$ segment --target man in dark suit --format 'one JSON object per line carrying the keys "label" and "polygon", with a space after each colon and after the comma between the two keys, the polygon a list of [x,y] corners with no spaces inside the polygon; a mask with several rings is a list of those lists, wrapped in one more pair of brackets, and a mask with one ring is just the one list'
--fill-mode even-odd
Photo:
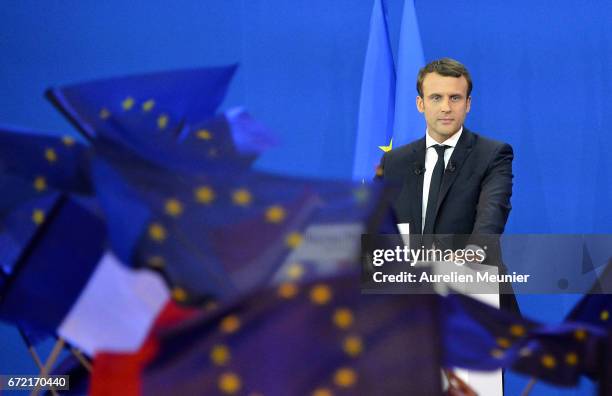
{"label": "man in dark suit", "polygon": [[462,125],[470,108],[472,83],[467,69],[455,60],[445,58],[430,63],[420,70],[417,83],[418,95],[416,99],[417,108],[425,116],[427,127],[426,136],[416,141],[385,153],[381,162],[382,177],[386,180],[401,183],[401,190],[394,206],[399,223],[410,223],[411,233],[436,234],[499,234],[503,233],[510,208],[510,198],[512,191],[512,170],[513,150],[508,144],[489,139],[468,130]]}
{"label": "man in dark suit", "polygon": [[[378,172],[385,180],[397,183],[401,189],[394,203],[398,223],[410,223],[410,234],[453,234],[448,238],[436,238],[434,244],[440,248],[462,249],[467,247],[480,248],[492,240],[485,235],[503,233],[511,207],[513,150],[510,145],[481,136],[464,127],[464,121],[470,109],[472,84],[469,71],[460,63],[447,57],[430,63],[420,70],[417,81],[417,109],[424,114],[427,126],[426,136],[414,142],[389,151],[383,156]],[[500,267],[500,272],[504,272],[499,253],[488,250],[486,262]]]}

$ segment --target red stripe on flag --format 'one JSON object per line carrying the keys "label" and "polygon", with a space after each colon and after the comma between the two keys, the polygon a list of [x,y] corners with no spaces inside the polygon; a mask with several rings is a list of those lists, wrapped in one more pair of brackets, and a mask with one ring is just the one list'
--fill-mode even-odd
{"label": "red stripe on flag", "polygon": [[159,349],[159,343],[157,336],[161,331],[178,324],[194,316],[199,310],[181,307],[170,300],[164,307],[158,316],[141,348],[136,353],[121,353],[105,352],[97,353],[93,362],[89,393],[94,396],[119,395],[141,395],[141,374],[146,365],[153,360]]}

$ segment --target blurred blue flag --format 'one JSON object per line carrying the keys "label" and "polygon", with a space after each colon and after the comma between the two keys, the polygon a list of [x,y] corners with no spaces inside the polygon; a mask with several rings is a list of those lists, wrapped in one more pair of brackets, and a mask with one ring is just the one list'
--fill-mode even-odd
{"label": "blurred blue flag", "polygon": [[157,336],[153,354],[140,355],[142,367],[134,371],[136,375],[126,376],[121,362],[131,360],[137,362],[137,357],[108,355],[103,358],[107,381],[93,381],[99,388],[91,388],[94,394],[113,393],[113,389],[104,388],[105,384],[118,383],[116,379],[123,378],[143,394],[203,393],[212,395],[257,393],[274,395],[387,394],[441,395],[437,323],[438,301],[435,295],[412,295],[362,296],[358,290],[359,276],[350,275],[301,284],[290,282],[254,293],[231,303],[222,305],[166,330]]}
{"label": "blurred blue flag", "polygon": [[[543,371],[543,378],[549,382],[567,386],[574,386],[583,374],[588,376],[592,379],[603,381],[606,365],[600,365],[609,358],[612,323],[610,316],[612,309],[612,295],[602,293],[610,290],[612,283],[612,263],[609,262],[592,286],[591,290],[580,299],[566,317],[561,325],[536,331],[527,348],[532,351],[540,351],[540,357],[534,359],[532,353],[516,362],[514,369],[520,372],[527,372],[535,367]],[[588,249],[584,244],[583,249],[583,269],[592,270],[592,263]]]}
{"label": "blurred blue flag", "polygon": [[38,330],[55,331],[70,309],[88,280],[104,250],[105,240],[105,228],[101,220],[73,200],[61,196],[49,214],[41,231],[22,253],[10,276],[0,307],[0,318],[18,324],[22,322]]}
{"label": "blurred blue flag", "polygon": [[187,229],[178,224],[183,219],[197,219],[191,211],[195,206],[194,192],[195,184],[189,191],[179,175],[173,174],[164,175],[162,170],[149,172],[144,169],[131,167],[124,169],[133,180],[127,181],[123,175],[104,160],[98,159],[92,165],[92,173],[98,198],[107,223],[111,247],[120,260],[127,265],[154,269],[163,273],[173,288],[178,300],[185,301],[188,296],[196,296],[200,298],[225,296],[233,289],[228,278],[212,254],[208,234],[199,229]]}
{"label": "blurred blue flag", "polygon": [[594,283],[590,291],[581,298],[566,317],[564,322],[573,322],[584,323],[604,329],[611,333],[612,329],[612,294],[608,294],[612,289],[612,259],[610,259],[605,267]]}
{"label": "blurred blue flag", "polygon": [[[11,275],[17,262],[34,238],[40,231],[48,216],[56,204],[61,195],[56,192],[49,192],[42,194],[36,194],[30,191],[31,186],[21,180],[11,179],[5,176],[0,176],[0,184],[2,191],[6,191],[5,195],[9,195],[13,198],[19,197],[21,201],[0,209],[0,271],[7,277]],[[17,193],[23,187],[27,195]],[[0,296],[4,293],[0,288]]]}
{"label": "blurred blue flag", "polygon": [[559,386],[575,386],[583,374],[594,378],[601,378],[606,332],[592,326],[576,323],[563,323],[559,325],[545,325],[525,319],[515,314],[497,309],[463,295],[450,295],[444,299],[442,322],[444,353],[444,365],[479,370],[493,370],[499,368],[505,368],[534,377]]}
{"label": "blurred blue flag", "polygon": [[221,160],[243,163],[247,166],[264,151],[277,145],[278,141],[273,133],[265,126],[254,118],[243,108],[232,108],[224,113],[197,124],[184,128],[179,137],[181,155],[191,158],[200,159],[200,165],[197,169],[203,170],[206,162]]}
{"label": "blurred blue flag", "polygon": [[[220,115],[213,116],[234,71],[234,67],[163,73],[105,80],[49,90],[48,95],[91,140],[95,158],[92,165],[96,196],[109,230],[109,239],[114,251],[124,263],[156,269],[164,274],[182,301],[211,297],[222,298],[267,283],[286,257],[303,239],[302,231],[313,221],[329,221],[333,217],[356,218],[371,211],[362,204],[377,201],[375,194],[368,195],[367,186],[358,194],[353,186],[293,179],[247,171],[250,163],[264,150],[277,143],[272,133],[242,109],[232,109]],[[162,120],[153,116],[161,111],[165,112]],[[212,98],[200,98],[203,91]],[[206,84],[216,89],[203,89]]]}
{"label": "blurred blue flag", "polygon": [[535,323],[508,312],[497,309],[467,296],[458,294],[451,294],[444,299],[442,321],[444,353],[444,364],[448,367],[459,367],[477,370],[494,370],[501,367],[508,367],[517,359],[517,345],[524,340],[530,330],[536,327]]}
{"label": "blurred blue flag", "polygon": [[118,150],[140,157],[164,167],[181,171],[201,171],[213,163],[231,161],[233,166],[248,166],[262,152],[276,144],[276,139],[272,132],[240,108],[231,109],[220,115],[215,113],[227,91],[236,66],[173,71],[107,79],[50,89],[46,94],[58,108],[90,139],[112,142]]}
{"label": "blurred blue flag", "polygon": [[600,379],[603,368],[606,337],[606,333],[595,327],[571,323],[564,323],[559,325],[549,326],[542,326],[531,331],[526,340],[518,351],[518,357],[511,367],[513,371],[529,375],[553,384],[560,386],[572,387],[577,385],[583,375],[596,379]]}
{"label": "blurred blue flag", "polygon": [[301,241],[301,231],[316,203],[315,196],[304,183],[296,183],[282,177],[235,170],[211,171],[205,174],[179,174],[138,161],[129,163],[98,160],[94,165],[94,178],[99,199],[109,223],[110,237],[114,249],[124,262],[160,270],[168,277],[177,294],[192,300],[208,297],[225,298],[239,291],[243,292],[261,282],[265,275],[275,270],[276,263]]}
{"label": "blurred blue flag", "polygon": [[352,222],[366,223],[379,204],[380,188],[344,183],[290,178],[226,166],[222,168],[208,167],[206,172],[196,173],[175,172],[140,159],[123,156],[112,156],[108,147],[99,147],[98,156],[92,167],[97,195],[109,228],[110,240],[114,250],[121,260],[132,265],[157,269],[167,276],[177,295],[190,301],[210,297],[222,299],[267,284],[291,252],[299,248],[304,239],[304,230],[313,224]]}
{"label": "blurred blue flag", "polygon": [[38,192],[43,193],[50,189],[91,195],[92,191],[88,171],[89,152],[88,147],[78,142],[69,135],[57,136],[46,135],[39,132],[11,127],[0,126],[0,170],[4,175],[8,174],[25,180]]}
{"label": "blurred blue flag", "polygon": [[16,262],[45,222],[46,217],[59,198],[61,192],[68,191],[83,194],[92,194],[88,173],[89,149],[68,136],[61,137],[46,135],[34,131],[5,126],[0,128],[0,189],[4,192],[0,197],[0,266],[5,275],[10,275]]}
{"label": "blurred blue flag", "polygon": [[46,93],[48,97],[89,139],[102,134],[120,139],[142,138],[164,134],[175,137],[185,125],[204,120],[213,116],[224,97],[236,67],[232,66],[195,69],[154,73],[106,79],[49,89]]}

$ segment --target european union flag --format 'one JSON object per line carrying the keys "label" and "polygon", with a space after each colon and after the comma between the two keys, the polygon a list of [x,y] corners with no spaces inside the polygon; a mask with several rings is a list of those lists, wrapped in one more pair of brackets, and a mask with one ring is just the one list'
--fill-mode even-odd
{"label": "european union flag", "polygon": [[145,142],[148,137],[163,134],[175,137],[185,126],[211,118],[225,96],[230,81],[237,66],[233,66],[205,68],[153,73],[100,80],[48,89],[47,96],[75,125],[85,136],[92,138],[101,135],[110,136],[128,142],[133,138],[135,144],[139,141]]}
{"label": "european union flag", "polygon": [[207,297],[223,298],[236,293],[242,293],[269,282],[287,255],[302,243],[304,229],[309,225],[323,222],[323,215],[341,207],[345,208],[345,221],[359,219],[364,223],[379,201],[375,188],[353,184],[299,180],[236,168],[212,168],[198,174],[175,172],[136,158],[104,155],[105,159],[95,160],[93,167],[97,193],[109,225],[111,243],[119,256],[126,263],[158,269],[168,277],[179,301],[194,301]]}
{"label": "european union flag", "polygon": [[218,161],[231,161],[235,163],[240,163],[247,168],[262,152],[277,145],[277,140],[272,132],[242,108],[233,108],[224,113],[204,121],[185,127],[179,136],[180,147],[177,148],[183,158],[189,159],[199,166],[194,167],[200,171],[205,170],[207,163]]}
{"label": "european union flag", "polygon": [[4,192],[0,197],[0,254],[2,270],[6,275],[10,275],[16,262],[45,221],[48,214],[64,191],[86,194],[92,193],[88,172],[89,149],[67,135],[62,137],[45,135],[38,132],[5,127],[0,127],[0,189]]}
{"label": "european union flag", "polygon": [[566,322],[580,322],[585,323],[605,329],[608,331],[612,331],[612,320],[610,316],[612,312],[612,295],[608,294],[589,294],[582,298],[572,310],[566,318]]}
{"label": "european union flag", "polygon": [[605,329],[609,332],[612,330],[612,319],[610,316],[612,312],[612,294],[600,294],[612,291],[612,257],[598,278],[593,285],[591,289],[575,306],[565,319],[566,322],[578,322],[585,323]]}
{"label": "european union flag", "polygon": [[362,80],[358,123],[353,170],[353,178],[357,180],[370,179],[374,176],[376,166],[384,153],[392,148],[393,129],[395,109],[396,81],[396,75],[388,26],[385,0],[374,0],[370,23],[370,30]]}
{"label": "european union flag", "polygon": [[[0,129],[0,187],[3,192],[0,198],[0,243],[2,254],[2,271],[5,275],[3,308],[5,313],[11,303],[31,304],[35,307],[42,307],[44,299],[37,299],[38,295],[30,299],[23,296],[49,291],[49,279],[40,268],[33,270],[34,266],[23,264],[32,258],[33,250],[42,241],[47,241],[49,237],[48,232],[57,227],[49,224],[63,206],[65,201],[64,191],[85,194],[92,193],[88,172],[89,150],[70,136],[59,137],[46,135],[31,131],[5,127]],[[61,261],[70,261],[69,251],[78,248],[64,244],[63,257],[56,262],[51,257],[45,260],[46,265],[57,265]],[[59,243],[70,234],[63,229],[52,237],[55,243]],[[46,315],[38,315],[38,309],[31,307],[26,310],[35,322]],[[16,309],[7,315],[19,318],[19,310]],[[48,285],[36,291],[37,286]],[[80,227],[77,220],[73,227]],[[63,285],[68,291],[72,287]],[[25,272],[27,277],[21,276]]]}
{"label": "european union flag", "polygon": [[[610,313],[612,309],[612,296],[608,294],[594,294],[602,291],[602,285],[610,284],[612,265],[608,265],[601,275],[595,282],[589,294],[585,295],[565,318],[564,323],[552,326],[539,326],[531,331],[526,341],[520,349],[517,359],[512,365],[513,370],[530,375],[560,386],[573,386],[578,383],[582,375],[586,375],[593,379],[604,380],[608,350],[609,335],[611,327]],[[592,269],[592,265],[586,245],[583,245],[583,268]]]}
{"label": "european union flag", "polygon": [[[50,213],[55,206],[60,196],[58,192],[49,192],[36,197],[32,191],[29,183],[16,179],[11,179],[5,176],[0,176],[0,185],[3,191],[7,192],[3,195],[13,198],[20,198],[19,202],[0,208],[0,258],[1,272],[8,276],[13,272],[15,264],[37,234]],[[17,194],[18,187],[22,187],[26,195]],[[0,296],[3,290],[0,289]]]}
{"label": "european union flag", "polygon": [[58,108],[89,139],[104,139],[113,142],[127,151],[168,167],[182,168],[193,166],[206,160],[199,152],[199,158],[183,158],[189,151],[178,152],[177,138],[182,131],[213,117],[223,98],[237,66],[220,67],[172,71],[113,78],[49,89],[46,94]]}
{"label": "european union flag", "polygon": [[518,350],[532,329],[536,327],[536,323],[513,314],[493,307],[461,294],[450,294],[444,300],[442,322],[444,349],[444,363],[446,367],[459,367],[478,370],[493,370],[503,367],[509,367],[517,358]]}
{"label": "european union flag", "polygon": [[517,360],[512,364],[512,370],[529,375],[559,386],[574,386],[579,382],[581,375],[588,375],[594,378],[601,378],[604,348],[605,333],[596,328],[583,325],[566,323],[555,326],[543,326],[532,331],[525,343],[520,348]]}
{"label": "european union flag", "polygon": [[15,323],[25,323],[36,329],[54,332],[65,316],[83,288],[97,264],[105,245],[105,228],[101,220],[73,200],[61,196],[54,204],[51,211],[42,215],[46,218],[41,229],[20,255],[15,267],[11,272],[3,298],[0,304],[0,318]]}
{"label": "european union flag", "polygon": [[38,193],[43,193],[49,189],[84,194],[90,194],[92,191],[88,173],[89,148],[67,135],[61,137],[45,135],[35,131],[4,127],[0,127],[0,172],[24,179],[29,182]]}
{"label": "european union flag", "polygon": [[[280,177],[260,175],[252,172],[194,175],[179,174],[142,163],[112,163],[99,160],[94,164],[94,178],[99,199],[108,221],[111,241],[115,250],[124,262],[162,270],[170,279],[178,299],[184,301],[189,295],[196,298],[225,296],[259,280],[262,275],[272,271],[274,264],[300,241],[300,230],[313,208],[314,195],[307,190],[307,185],[291,183]],[[249,276],[238,276],[247,267],[258,268]],[[233,275],[231,283],[228,274]]]}
{"label": "european union flag", "polygon": [[463,295],[448,295],[442,305],[443,313],[442,322],[444,346],[444,365],[480,370],[491,370],[499,368],[509,368],[517,372],[529,375],[560,386],[574,386],[583,374],[596,378],[601,378],[605,332],[595,327],[583,324],[565,323],[558,325],[545,325],[525,319],[517,315],[491,307]]}
{"label": "european union flag", "polygon": [[[128,355],[98,355],[93,374],[92,389],[93,394],[113,393],[116,389],[104,387],[121,377],[125,386],[145,394],[264,394],[269,395],[392,394],[441,395],[437,321],[439,299],[433,295],[362,296],[358,290],[359,276],[349,275],[302,284],[287,282],[270,289],[261,290],[230,303],[220,305],[160,333],[151,345],[137,357]],[[118,367],[131,360],[133,369],[128,375]]]}
{"label": "european union flag", "polygon": [[102,141],[113,144],[116,150],[140,157],[159,166],[180,171],[201,171],[220,161],[226,165],[248,167],[260,153],[276,144],[276,140],[270,131],[241,108],[231,109],[220,115],[214,114],[224,96],[236,67],[228,66],[147,74],[89,82],[51,89],[46,93],[55,105],[90,139],[100,146]]}

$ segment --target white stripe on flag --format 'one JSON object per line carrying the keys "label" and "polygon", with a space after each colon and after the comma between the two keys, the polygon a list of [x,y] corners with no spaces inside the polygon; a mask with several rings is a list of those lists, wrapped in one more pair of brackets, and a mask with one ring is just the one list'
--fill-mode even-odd
{"label": "white stripe on flag", "polygon": [[107,252],[102,258],[85,287],[58,329],[58,334],[70,343],[92,356],[98,351],[121,352],[135,351],[142,345],[154,321],[170,297],[168,288],[158,274],[146,269],[135,270],[124,266],[112,253]]}

